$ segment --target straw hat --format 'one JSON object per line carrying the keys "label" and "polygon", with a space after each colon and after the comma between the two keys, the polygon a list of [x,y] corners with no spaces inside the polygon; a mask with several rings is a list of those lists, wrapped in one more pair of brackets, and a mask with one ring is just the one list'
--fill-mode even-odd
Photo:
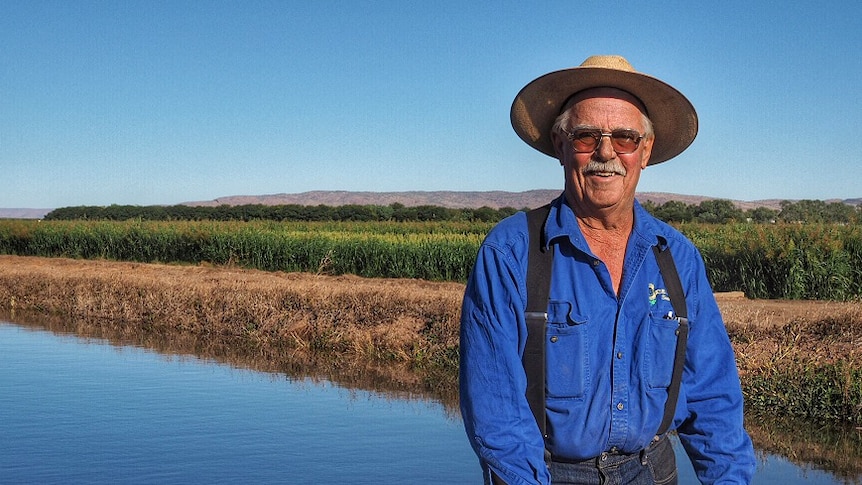
{"label": "straw hat", "polygon": [[556,157],[550,136],[554,122],[568,99],[577,92],[594,87],[614,87],[628,92],[641,100],[654,127],[655,140],[648,165],[653,165],[670,159],[679,154],[691,144],[697,134],[698,126],[697,115],[693,106],[685,96],[673,87],[654,77],[638,72],[622,56],[591,56],[578,67],[548,73],[527,84],[517,95],[511,108],[511,122],[516,132],[527,144],[549,156]]}

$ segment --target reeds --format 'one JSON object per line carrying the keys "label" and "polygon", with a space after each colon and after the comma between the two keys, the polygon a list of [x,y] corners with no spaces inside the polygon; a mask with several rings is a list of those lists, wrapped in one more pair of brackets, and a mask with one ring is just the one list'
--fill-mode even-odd
{"label": "reeds", "polygon": [[849,300],[862,296],[862,227],[855,225],[823,224],[730,224],[722,225],[684,224],[680,228],[700,249],[706,264],[710,281],[716,291],[742,291],[750,298]]}
{"label": "reeds", "polygon": [[458,222],[444,223],[285,223],[263,222],[155,222],[137,221],[121,222],[99,221],[0,221],[0,254],[124,261],[228,265],[272,271],[352,274],[367,277],[417,278],[435,281],[465,281],[479,245],[488,225]]}
{"label": "reeds", "polygon": [[[478,247],[492,224],[475,222],[302,222],[282,223],[262,221],[242,222],[186,221],[164,222],[132,221],[0,221],[0,254],[125,261],[228,265],[270,271],[352,274],[365,277],[414,278],[436,281],[465,282]],[[739,224],[722,225],[684,224],[679,228],[701,249],[711,282],[716,291],[741,291],[751,298],[850,300],[862,296],[862,228],[854,225],[820,224]]]}

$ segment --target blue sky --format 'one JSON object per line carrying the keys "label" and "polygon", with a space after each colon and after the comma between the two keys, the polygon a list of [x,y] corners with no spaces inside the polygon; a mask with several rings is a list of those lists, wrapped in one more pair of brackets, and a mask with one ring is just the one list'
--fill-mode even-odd
{"label": "blue sky", "polygon": [[254,195],[326,190],[373,191],[456,190],[461,191],[554,189],[563,187],[560,164],[521,143],[508,121],[512,99],[525,83],[547,72],[577,65],[591,54],[622,54],[639,70],[665,80],[686,94],[699,112],[700,132],[692,147],[677,158],[645,170],[638,190],[703,195],[736,200],[862,198],[862,146],[856,147],[862,112],[862,14],[853,2],[763,2],[630,2],[622,4],[562,1],[273,1],[0,1],[0,208],[51,208],[76,205],[169,204],[234,195]]}

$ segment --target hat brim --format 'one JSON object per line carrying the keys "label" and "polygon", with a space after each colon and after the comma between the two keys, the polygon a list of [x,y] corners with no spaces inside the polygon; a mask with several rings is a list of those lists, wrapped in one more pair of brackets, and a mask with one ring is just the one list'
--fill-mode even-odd
{"label": "hat brim", "polygon": [[559,115],[565,102],[575,93],[594,87],[612,87],[626,91],[641,100],[653,125],[655,138],[648,166],[666,161],[678,155],[692,143],[698,131],[698,119],[694,107],[684,95],[667,83],[645,74],[601,67],[576,67],[546,74],[530,82],[518,93],[512,105],[510,114],[512,125],[518,135],[529,145],[541,152],[552,157],[557,157],[550,136],[554,122]]}

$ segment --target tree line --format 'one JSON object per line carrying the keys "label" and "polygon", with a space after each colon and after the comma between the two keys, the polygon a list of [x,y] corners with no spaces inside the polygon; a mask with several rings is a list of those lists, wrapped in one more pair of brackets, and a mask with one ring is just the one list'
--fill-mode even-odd
{"label": "tree line", "polygon": [[[44,220],[137,220],[160,221],[184,220],[245,221],[261,220],[282,221],[361,221],[365,222],[384,221],[408,222],[415,221],[459,221],[496,222],[515,213],[518,209],[507,207],[497,209],[488,207],[455,209],[429,205],[407,207],[399,202],[388,205],[353,205],[332,206],[322,205],[308,206],[295,204],[283,205],[264,205],[260,204],[205,206],[172,205],[168,206],[139,206],[133,205],[81,206],[58,208],[47,214]],[[729,200],[715,199],[693,204],[672,200],[661,204],[645,201],[643,207],[661,220],[671,223],[695,222],[717,224],[736,222],[772,223],[780,222],[797,223],[834,223],[853,224],[862,221],[862,206],[816,200],[782,201],[778,210],[765,207],[742,210]]]}
{"label": "tree line", "polygon": [[517,209],[509,207],[497,209],[488,207],[455,209],[428,205],[407,207],[399,202],[384,206],[376,205],[350,205],[334,206],[322,205],[308,206],[295,204],[281,205],[264,205],[260,204],[205,206],[189,206],[185,205],[157,206],[116,205],[104,206],[75,206],[55,209],[45,216],[44,220],[111,220],[118,221],[135,220],[158,221],[252,221],[256,220],[325,222],[334,221],[380,222],[385,221],[410,222],[417,221],[464,221],[495,222],[515,213]]}
{"label": "tree line", "polygon": [[732,201],[721,199],[703,201],[695,205],[672,200],[658,205],[647,201],[643,204],[646,209],[658,218],[670,223],[695,222],[721,224],[735,222],[774,223],[778,222],[791,223],[832,223],[853,224],[862,221],[862,206],[856,206],[838,202],[827,202],[819,200],[780,201],[780,209],[773,209],[763,206],[745,210],[740,209]]}

